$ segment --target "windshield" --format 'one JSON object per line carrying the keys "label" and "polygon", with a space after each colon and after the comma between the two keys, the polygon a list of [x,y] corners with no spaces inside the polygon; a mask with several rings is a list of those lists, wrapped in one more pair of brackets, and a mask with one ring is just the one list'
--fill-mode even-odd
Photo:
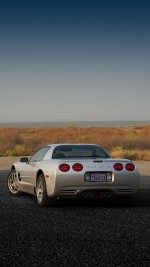
{"label": "windshield", "polygon": [[52,157],[53,159],[58,158],[75,158],[79,157],[94,158],[111,158],[111,157],[102,147],[94,145],[61,145],[59,146],[58,146],[54,149]]}

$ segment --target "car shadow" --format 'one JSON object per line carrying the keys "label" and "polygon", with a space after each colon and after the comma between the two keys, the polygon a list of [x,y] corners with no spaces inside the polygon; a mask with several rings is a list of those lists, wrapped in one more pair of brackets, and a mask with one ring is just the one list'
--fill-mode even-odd
{"label": "car shadow", "polygon": [[[69,199],[59,199],[57,200],[55,205],[51,205],[54,207],[62,207],[66,208],[78,206],[87,207],[150,207],[150,176],[141,176],[140,179],[140,187],[132,199],[130,203],[119,203],[119,201],[115,203],[112,198],[106,199],[100,199],[102,198],[96,199]],[[36,198],[37,197],[26,193],[23,193],[22,196],[18,196],[24,199],[24,201],[28,201],[33,203],[31,204],[34,205],[34,202],[38,205]],[[2,183],[6,183],[6,179],[9,172],[8,170],[1,170],[0,173],[1,178],[0,181]]]}
{"label": "car shadow", "polygon": [[[84,208],[92,207],[96,207],[94,208],[101,207],[109,208],[124,207],[131,207],[129,208],[136,207],[150,207],[150,189],[139,189],[138,192],[137,192],[129,203],[124,203],[117,201],[117,204],[112,198],[106,199],[100,199],[102,198],[96,199],[66,199],[57,199],[56,202],[51,205],[51,202],[50,205],[47,207],[44,208],[65,208],[86,207]],[[28,206],[28,204],[35,206],[33,205],[36,205],[41,208],[38,204],[37,201],[36,196],[25,193],[24,193],[20,196],[16,197],[15,196],[16,200],[21,198],[21,202],[25,202]]]}

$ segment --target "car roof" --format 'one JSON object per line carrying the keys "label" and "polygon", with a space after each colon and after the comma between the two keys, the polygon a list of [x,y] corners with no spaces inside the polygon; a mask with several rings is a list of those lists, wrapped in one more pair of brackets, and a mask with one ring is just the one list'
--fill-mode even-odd
{"label": "car roof", "polygon": [[99,146],[96,144],[82,143],[61,143],[57,144],[49,144],[46,146],[52,146],[50,147],[54,146],[52,147],[60,146],[64,145],[63,146],[67,145],[65,146],[70,145],[86,145],[84,146],[88,145]]}

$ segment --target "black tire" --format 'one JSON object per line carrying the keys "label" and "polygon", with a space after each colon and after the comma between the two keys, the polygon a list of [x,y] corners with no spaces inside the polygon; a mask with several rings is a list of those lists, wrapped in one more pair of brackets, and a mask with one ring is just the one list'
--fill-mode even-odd
{"label": "black tire", "polygon": [[49,206],[51,204],[52,206],[53,202],[53,199],[49,198],[47,194],[46,184],[45,179],[43,173],[42,173],[38,176],[36,186],[36,193],[38,204],[43,207],[45,206]]}
{"label": "black tire", "polygon": [[11,194],[15,196],[17,196],[21,195],[22,192],[18,190],[18,186],[17,184],[18,178],[17,178],[15,169],[13,169],[13,171],[12,169],[8,175],[7,179],[7,183],[8,189]]}

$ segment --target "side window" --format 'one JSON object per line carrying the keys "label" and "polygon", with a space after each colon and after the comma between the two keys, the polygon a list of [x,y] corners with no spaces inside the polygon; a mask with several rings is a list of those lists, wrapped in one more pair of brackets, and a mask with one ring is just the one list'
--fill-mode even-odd
{"label": "side window", "polygon": [[51,147],[47,146],[45,147],[44,147],[38,151],[31,157],[30,162],[34,162],[37,161],[35,162],[43,160],[44,157],[50,148]]}

